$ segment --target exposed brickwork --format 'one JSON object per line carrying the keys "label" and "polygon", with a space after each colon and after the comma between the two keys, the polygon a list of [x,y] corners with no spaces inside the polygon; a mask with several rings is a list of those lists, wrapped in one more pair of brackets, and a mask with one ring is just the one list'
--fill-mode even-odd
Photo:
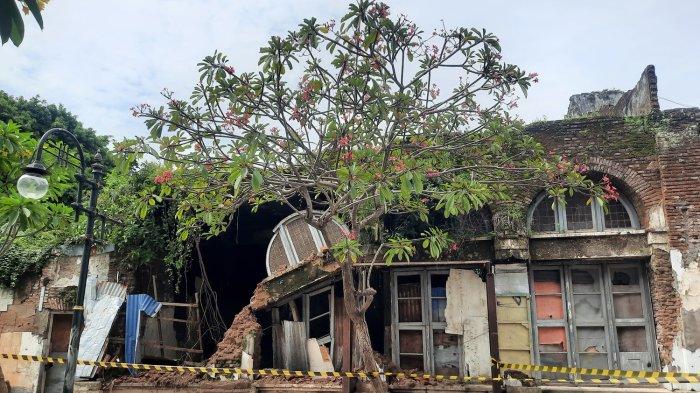
{"label": "exposed brickwork", "polygon": [[[686,252],[691,248],[700,247],[700,111],[683,110],[666,112],[671,122],[669,133],[664,134],[664,147],[659,155],[662,185],[665,198],[666,217],[669,223],[669,242],[672,247]],[[698,258],[695,253],[688,256]]]}
{"label": "exposed brickwork", "polygon": [[38,333],[39,327],[37,323],[37,303],[39,296],[39,285],[37,278],[27,279],[17,286],[22,289],[17,291],[12,304],[8,306],[7,311],[0,313],[0,333],[29,331],[30,332]]}
{"label": "exposed brickwork", "polygon": [[653,250],[649,266],[649,272],[652,306],[654,314],[657,341],[657,345],[662,364],[669,364],[671,361],[672,348],[675,338],[680,330],[680,325],[679,321],[681,305],[681,300],[674,286],[675,280],[671,266],[668,252],[658,249]]}
{"label": "exposed brickwork", "polygon": [[[653,133],[642,130],[646,126],[631,122],[621,118],[608,118],[601,117],[595,118],[556,121],[535,124],[527,128],[547,149],[565,155],[575,161],[586,163],[595,171],[611,175],[624,193],[632,199],[643,227],[647,222],[646,210],[650,207],[662,203],[662,195],[658,164],[655,152],[655,142]],[[654,126],[657,120],[649,119]]]}

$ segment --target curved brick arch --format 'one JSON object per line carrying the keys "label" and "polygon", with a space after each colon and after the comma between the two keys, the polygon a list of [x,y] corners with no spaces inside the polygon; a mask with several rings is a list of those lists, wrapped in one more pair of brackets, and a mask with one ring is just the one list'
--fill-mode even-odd
{"label": "curved brick arch", "polygon": [[[624,165],[605,158],[597,157],[592,157],[586,163],[589,168],[589,172],[609,175],[622,194],[631,202],[636,211],[642,227],[646,227],[648,220],[648,208],[653,206],[654,196],[651,192],[651,188],[648,181],[637,172]],[[532,207],[532,204],[542,191],[542,189],[536,188],[529,188],[521,194],[527,202],[528,210]]]}
{"label": "curved brick arch", "polygon": [[633,170],[623,165],[605,158],[597,157],[593,157],[588,160],[589,171],[608,175],[612,178],[613,182],[620,190],[633,204],[643,226],[646,226],[647,220],[647,210],[650,206],[651,195],[649,195],[649,184],[642,176]]}

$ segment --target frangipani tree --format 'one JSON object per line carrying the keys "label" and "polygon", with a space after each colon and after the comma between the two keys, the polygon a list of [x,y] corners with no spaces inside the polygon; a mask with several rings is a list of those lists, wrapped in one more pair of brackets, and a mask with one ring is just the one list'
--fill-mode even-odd
{"label": "frangipani tree", "polygon": [[[376,259],[374,255],[364,255],[359,233],[376,224],[389,212],[414,212],[427,219],[429,208],[438,210],[447,217],[466,213],[490,201],[507,199],[513,187],[525,184],[549,185],[553,195],[584,189],[602,198],[603,192],[574,168],[574,164],[548,156],[530,136],[524,134],[508,112],[515,104],[515,93],[525,93],[537,77],[501,60],[501,45],[495,36],[480,29],[458,28],[425,32],[404,16],[392,16],[388,5],[370,0],[354,2],[339,23],[307,19],[284,37],[272,37],[262,50],[257,72],[238,72],[224,54],[216,53],[199,64],[200,78],[189,100],[178,99],[170,90],[162,93],[168,104],[159,107],[143,104],[134,108],[134,115],[145,118],[151,137],[121,143],[117,148],[158,158],[168,167],[155,181],[160,184],[156,193],[146,195],[140,213],[145,214],[149,204],[167,196],[179,198],[180,237],[186,238],[192,230],[202,228],[212,236],[225,229],[233,213],[244,204],[284,203],[322,232],[335,216],[347,222],[350,231],[344,240],[334,245],[331,251],[341,265],[346,309],[352,320],[364,370],[376,370],[364,314],[376,293],[366,285],[359,285],[352,264],[363,258]],[[388,262],[409,259],[419,245],[436,258],[449,246],[448,235],[434,227],[415,240],[398,236],[384,239],[376,254]]]}

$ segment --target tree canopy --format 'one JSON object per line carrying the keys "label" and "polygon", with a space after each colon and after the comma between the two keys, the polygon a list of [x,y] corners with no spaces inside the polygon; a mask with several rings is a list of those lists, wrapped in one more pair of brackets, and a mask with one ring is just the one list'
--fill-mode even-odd
{"label": "tree canopy", "polygon": [[[60,139],[45,145],[44,164],[49,170],[49,192],[41,201],[35,201],[21,197],[16,188],[17,179],[22,175],[24,166],[31,160],[39,137],[50,128],[63,127],[74,133],[83,147],[89,161],[97,151],[102,151],[108,166],[111,166],[111,154],[108,150],[108,137],[96,135],[93,129],[83,127],[76,117],[61,105],[49,104],[37,97],[27,100],[21,97],[15,98],[0,90],[0,274],[3,278],[0,283],[10,286],[15,285],[26,273],[37,272],[45,261],[48,254],[56,245],[73,240],[80,231],[81,225],[70,225],[74,215],[68,204],[73,200],[76,187],[74,176],[75,168],[57,159],[59,149],[64,148],[68,152],[74,152],[72,144],[66,146]],[[75,165],[75,159],[67,158]]]}
{"label": "tree canopy", "polygon": [[107,160],[109,166],[111,162],[111,153],[109,149],[109,137],[104,135],[98,135],[94,129],[84,126],[77,118],[61,104],[50,104],[38,96],[27,99],[22,97],[13,97],[0,89],[0,121],[8,122],[12,121],[18,125],[20,129],[26,132],[31,132],[36,139],[52,128],[64,128],[71,132],[78,138],[89,160],[98,150],[102,155],[103,159]]}
{"label": "tree canopy", "polygon": [[[244,204],[284,203],[320,231],[336,216],[350,225],[346,238],[332,247],[333,256],[342,264],[345,306],[352,319],[366,370],[375,370],[364,314],[375,295],[368,282],[356,282],[352,267],[369,249],[360,236],[389,212],[410,212],[426,219],[431,208],[447,217],[465,214],[490,202],[509,200],[515,186],[547,187],[555,198],[574,192],[584,192],[602,203],[604,192],[580,172],[575,163],[550,155],[531,137],[522,131],[522,124],[509,114],[520,93],[525,95],[537,76],[503,60],[499,38],[487,31],[463,27],[424,31],[404,15],[393,16],[387,4],[369,0],[353,2],[340,21],[321,22],[309,17],[284,37],[273,36],[260,50],[259,69],[250,72],[238,71],[226,55],[216,52],[199,63],[200,77],[189,98],[183,99],[165,89],[165,105],[140,104],[134,108],[134,115],[144,118],[151,135],[147,138],[121,142],[116,149],[138,155],[147,154],[161,161],[167,167],[153,180],[162,187],[143,194],[142,215],[154,199],[177,198],[180,238],[185,239],[192,233],[215,235],[226,227],[233,212]],[[412,240],[396,233],[382,240],[371,261],[381,254],[386,262],[411,259],[419,243],[437,260],[450,245],[449,235],[433,226]]]}

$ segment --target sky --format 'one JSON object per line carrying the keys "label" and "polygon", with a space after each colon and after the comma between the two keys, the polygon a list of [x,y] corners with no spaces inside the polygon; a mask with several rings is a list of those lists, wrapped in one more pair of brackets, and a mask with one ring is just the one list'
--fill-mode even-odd
{"label": "sky", "polygon": [[[188,97],[197,79],[197,63],[215,50],[225,52],[238,72],[256,70],[259,49],[273,35],[283,35],[311,15],[321,20],[338,19],[346,12],[348,2],[332,0],[197,0],[51,0],[45,11],[43,32],[30,17],[25,18],[26,38],[19,49],[8,43],[0,48],[0,88],[12,95],[28,97],[39,95],[50,103],[62,103],[87,126],[116,139],[147,134],[142,121],[131,116],[130,107],[142,103],[161,104],[161,90],[166,87],[182,97]],[[539,74],[539,81],[515,111],[525,121],[560,119],[566,115],[569,95],[609,88],[632,89],[646,65],[655,64],[658,78],[661,109],[700,105],[700,51],[700,1],[605,0],[564,1],[385,0],[394,15],[405,14],[426,31],[445,25],[484,28],[498,36],[502,44],[504,60]]]}

